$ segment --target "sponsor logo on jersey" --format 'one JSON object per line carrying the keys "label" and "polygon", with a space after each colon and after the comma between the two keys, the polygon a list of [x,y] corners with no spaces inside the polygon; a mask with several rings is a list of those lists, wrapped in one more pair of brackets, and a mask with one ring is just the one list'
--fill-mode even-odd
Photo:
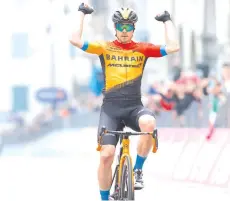
{"label": "sponsor logo on jersey", "polygon": [[127,64],[123,64],[119,63],[121,64],[117,63],[119,64],[115,63],[117,64],[111,63],[106,66],[111,67],[127,67],[134,68],[138,68],[142,66],[142,63],[137,64],[135,65]]}
{"label": "sponsor logo on jersey", "polygon": [[144,60],[144,56],[121,56],[106,54],[106,60],[115,61],[124,61],[139,62],[143,62]]}

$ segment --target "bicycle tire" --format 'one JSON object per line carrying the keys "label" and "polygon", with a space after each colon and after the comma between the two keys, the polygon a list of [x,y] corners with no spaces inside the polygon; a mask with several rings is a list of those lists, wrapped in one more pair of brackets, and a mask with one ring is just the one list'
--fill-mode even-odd
{"label": "bicycle tire", "polygon": [[117,163],[115,170],[113,174],[111,188],[114,184],[114,188],[113,188],[114,190],[113,192],[110,196],[115,200],[119,200],[119,182],[118,184],[119,178],[119,169],[120,159],[122,155],[123,151],[123,149],[121,146],[119,155],[117,155],[117,161],[118,165]]}
{"label": "bicycle tire", "polygon": [[[135,196],[134,195],[134,188],[133,183],[134,185],[133,178],[134,180],[133,173],[131,159],[130,157],[126,156],[125,155],[124,163],[122,167],[122,172],[120,180],[119,198],[119,200],[134,200]],[[127,191],[126,192],[125,187],[127,187]]]}
{"label": "bicycle tire", "polygon": [[119,174],[119,164],[118,164],[115,169],[115,171],[113,176],[114,180],[113,178],[114,187],[114,191],[112,195],[115,200],[118,200],[119,198],[119,190],[118,186]]}

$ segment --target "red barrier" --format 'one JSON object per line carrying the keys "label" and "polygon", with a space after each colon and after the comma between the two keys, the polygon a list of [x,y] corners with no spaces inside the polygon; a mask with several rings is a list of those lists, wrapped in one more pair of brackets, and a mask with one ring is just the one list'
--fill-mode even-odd
{"label": "red barrier", "polygon": [[[167,173],[171,173],[170,177],[174,180],[200,183],[208,185],[213,185],[221,187],[228,188],[230,184],[230,129],[217,129],[213,138],[208,142],[205,137],[207,133],[207,129],[159,129],[160,141],[158,154],[161,155],[161,145],[163,146],[162,149],[163,153],[165,150],[164,156],[165,160],[171,160],[170,164],[162,164],[161,160],[158,161],[159,168],[158,170],[162,171],[162,166],[167,165],[168,171]],[[165,143],[169,145],[171,143],[166,152],[164,145]],[[166,172],[161,173],[165,175]]]}

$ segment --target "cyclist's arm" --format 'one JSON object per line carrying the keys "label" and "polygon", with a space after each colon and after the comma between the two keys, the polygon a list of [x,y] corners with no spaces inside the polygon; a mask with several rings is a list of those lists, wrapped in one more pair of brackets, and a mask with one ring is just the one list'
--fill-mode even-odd
{"label": "cyclist's arm", "polygon": [[171,20],[164,22],[165,30],[165,38],[166,42],[165,49],[166,53],[169,54],[173,53],[178,52],[180,48],[179,45],[179,41],[177,36],[175,27],[174,26],[172,21]]}
{"label": "cyclist's arm", "polygon": [[144,50],[143,52],[146,57],[162,57],[167,55],[166,48],[166,46],[164,45],[156,45],[149,43],[143,43],[143,50]]}
{"label": "cyclist's arm", "polygon": [[99,42],[91,42],[85,41],[83,44],[83,45],[80,49],[88,53],[99,55],[101,55],[103,52],[103,44]]}
{"label": "cyclist's arm", "polygon": [[83,27],[84,23],[85,14],[81,12],[78,12],[78,19],[79,19],[78,23],[79,23],[78,27],[77,27],[74,29],[69,37],[69,40],[71,44],[79,48],[82,48],[84,44],[84,41],[80,38],[82,38]]}
{"label": "cyclist's arm", "polygon": [[165,56],[172,53],[178,52],[180,48],[179,46],[179,42],[177,38],[176,30],[171,20],[164,22],[165,30],[165,36],[166,44],[164,45],[155,45],[148,43],[147,42],[144,46],[144,54],[148,57],[160,57]]}
{"label": "cyclist's arm", "polygon": [[81,13],[83,12],[78,12],[79,16],[79,27],[76,27],[78,28],[74,30],[70,36],[69,40],[71,44],[79,48],[88,53],[95,54],[99,55],[102,54],[103,50],[102,44],[98,42],[92,42],[84,41],[82,40],[82,36],[84,21],[85,14]]}

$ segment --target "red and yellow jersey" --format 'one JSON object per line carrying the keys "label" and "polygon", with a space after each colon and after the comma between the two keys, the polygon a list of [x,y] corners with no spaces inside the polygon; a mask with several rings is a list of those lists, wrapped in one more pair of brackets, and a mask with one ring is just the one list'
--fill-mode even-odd
{"label": "red and yellow jersey", "polygon": [[85,42],[81,49],[88,53],[95,54],[99,56],[103,70],[105,83],[104,93],[105,99],[110,98],[118,98],[137,99],[141,98],[141,80],[143,72],[146,62],[149,57],[161,57],[167,55],[166,51],[164,46],[156,46],[152,44],[148,43],[139,43],[133,42],[126,44],[122,44],[116,40],[112,42]]}

